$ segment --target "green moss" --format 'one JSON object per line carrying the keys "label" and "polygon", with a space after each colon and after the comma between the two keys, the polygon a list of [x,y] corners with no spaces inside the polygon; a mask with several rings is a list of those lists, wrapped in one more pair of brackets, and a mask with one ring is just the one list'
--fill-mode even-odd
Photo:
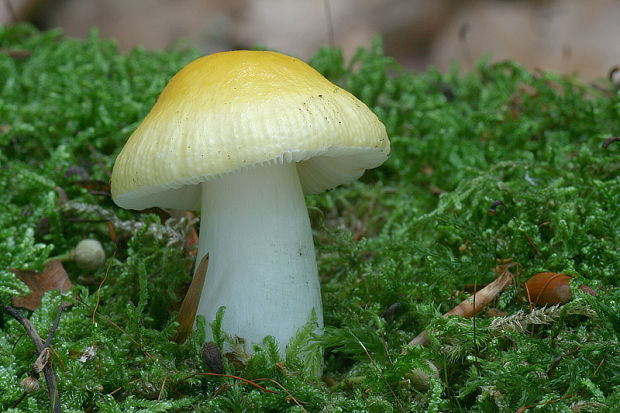
{"label": "green moss", "polygon": [[[356,183],[308,199],[318,252],[325,310],[326,332],[317,342],[324,347],[325,374],[334,381],[330,388],[307,375],[303,339],[312,329],[303,332],[283,361],[278,359],[277,344],[268,338],[244,367],[225,359],[226,373],[250,379],[275,379],[288,393],[271,381],[256,382],[277,394],[268,393],[231,378],[191,375],[208,370],[199,357],[203,337],[195,332],[183,346],[173,342],[175,313],[188,281],[191,260],[178,241],[169,246],[171,229],[158,216],[119,210],[108,197],[84,186],[102,185],[105,193],[106,172],[126,139],[152,105],[168,78],[198,54],[184,50],[119,54],[115,44],[92,33],[86,42],[66,38],[56,31],[41,33],[26,25],[0,29],[0,245],[0,301],[5,302],[26,288],[7,269],[40,269],[47,258],[67,252],[82,238],[99,238],[111,259],[106,267],[88,275],[69,263],[66,267],[76,287],[63,297],[51,292],[30,318],[43,335],[48,331],[61,298],[74,304],[64,314],[54,340],[55,363],[64,411],[246,411],[251,412],[300,411],[295,399],[309,411],[350,412],[453,411],[512,412],[524,406],[550,401],[540,411],[567,411],[571,407],[614,412],[620,402],[619,319],[620,229],[620,143],[601,148],[605,138],[620,135],[620,94],[607,84],[594,88],[574,78],[548,73],[530,73],[514,62],[480,63],[475,73],[463,75],[456,69],[444,74],[432,69],[422,74],[408,74],[382,53],[379,41],[346,63],[338,49],[319,49],[311,63],[329,78],[363,99],[384,120],[394,146],[388,162]],[[519,331],[494,324],[494,319],[481,313],[475,320],[440,316],[466,297],[465,285],[491,282],[496,259],[511,259],[520,264],[520,283],[507,291],[495,305],[508,316],[531,321],[521,282],[538,271],[567,272],[574,276],[573,303],[543,314],[546,321]],[[0,410],[9,410],[22,394],[19,384],[34,360],[34,350],[18,324],[5,318],[0,337]],[[428,370],[429,359],[441,370],[438,378],[429,380],[427,391],[414,388],[407,376],[415,369]],[[46,411],[49,406],[45,389],[27,396],[13,411]],[[111,214],[141,230],[120,230],[114,243],[106,223]],[[401,353],[405,344],[426,327],[432,344]],[[589,297],[576,287],[585,283],[599,292],[599,297]],[[399,303],[389,322],[380,315],[395,303]],[[80,359],[88,347],[95,349],[93,358]],[[72,209],[59,202],[65,195],[74,203]]]}

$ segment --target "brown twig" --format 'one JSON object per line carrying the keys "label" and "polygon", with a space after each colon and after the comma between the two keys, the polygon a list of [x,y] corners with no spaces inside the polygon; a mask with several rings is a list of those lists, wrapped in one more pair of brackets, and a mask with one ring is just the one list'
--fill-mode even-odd
{"label": "brown twig", "polygon": [[165,386],[166,383],[169,377],[170,376],[166,375],[163,380],[157,399],[157,401],[160,401],[163,395],[164,390]]}
{"label": "brown twig", "polygon": [[92,144],[88,144],[88,148],[97,163],[106,175],[107,177],[111,179],[111,172],[109,169],[101,159],[99,155],[96,150]]}
{"label": "brown twig", "polygon": [[25,399],[28,394],[28,392],[23,392],[23,394],[15,401],[11,407],[13,408],[17,408],[18,405]]}
{"label": "brown twig", "polygon": [[591,377],[595,377],[598,373],[602,366],[605,364],[606,360],[604,359],[602,359],[593,373]]}
{"label": "brown twig", "polygon": [[[475,315],[492,301],[506,288],[514,282],[514,274],[509,269],[514,263],[509,264],[499,266],[496,270],[501,273],[498,278],[444,314],[444,317],[453,316],[471,317]],[[422,346],[427,345],[430,341],[428,334],[425,330],[408,343],[408,346]]]}
{"label": "brown twig", "polygon": [[51,346],[51,342],[55,333],[55,332],[58,327],[62,313],[63,310],[67,308],[72,305],[69,303],[61,303],[58,308],[56,315],[56,316],[48,334],[48,335],[44,344],[44,348],[47,348]]}
{"label": "brown twig", "polygon": [[612,143],[620,141],[620,138],[615,136],[613,136],[604,140],[604,141],[601,146],[603,150],[607,150],[608,148]]}
{"label": "brown twig", "polygon": [[[1,306],[5,312],[19,322],[23,326],[34,345],[39,355],[45,352],[58,325],[61,312],[65,308],[65,304],[60,304],[56,318],[47,338],[46,343],[43,342],[40,336],[34,327],[28,319],[24,317],[20,310],[4,304]],[[50,402],[53,408],[53,413],[61,413],[62,411],[57,385],[57,380],[51,362],[48,360],[44,363],[43,370],[47,385]]]}

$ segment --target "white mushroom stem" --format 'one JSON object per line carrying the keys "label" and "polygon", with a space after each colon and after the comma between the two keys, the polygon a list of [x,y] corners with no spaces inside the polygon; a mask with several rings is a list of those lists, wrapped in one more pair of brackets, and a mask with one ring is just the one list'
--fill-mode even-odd
{"label": "white mushroom stem", "polygon": [[[220,306],[226,306],[222,327],[225,332],[246,339],[246,348],[251,351],[252,343],[261,343],[264,337],[270,335],[276,337],[282,353],[295,333],[309,321],[314,309],[318,318],[318,329],[323,327],[320,288],[310,223],[295,163],[263,166],[243,170],[202,183],[202,205],[198,261],[209,252],[209,266],[197,313],[212,323]],[[207,337],[211,337],[211,329],[207,327]]]}

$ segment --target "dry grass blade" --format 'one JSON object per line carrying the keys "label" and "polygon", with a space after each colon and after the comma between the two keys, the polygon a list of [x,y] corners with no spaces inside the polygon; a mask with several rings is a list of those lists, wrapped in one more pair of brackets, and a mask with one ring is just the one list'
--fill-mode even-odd
{"label": "dry grass blade", "polygon": [[185,342],[185,341],[192,330],[203,287],[205,281],[208,268],[209,258],[208,252],[201,260],[184,299],[179,310],[178,318],[179,326],[174,339],[178,344]]}

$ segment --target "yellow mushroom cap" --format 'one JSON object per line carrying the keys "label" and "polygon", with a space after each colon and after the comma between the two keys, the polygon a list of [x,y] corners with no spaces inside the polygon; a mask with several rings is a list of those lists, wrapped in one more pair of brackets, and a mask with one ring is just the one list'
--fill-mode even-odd
{"label": "yellow mushroom cap", "polygon": [[156,206],[183,209],[200,209],[200,183],[237,170],[268,164],[295,162],[304,193],[317,193],[359,178],[365,170],[381,165],[389,155],[390,146],[385,127],[369,108],[351,94],[330,82],[314,69],[302,61],[279,53],[262,51],[232,51],[213,54],[193,61],[172,78],[149,113],[129,139],[116,160],[112,175],[112,195],[115,202],[123,208],[140,209]]}

